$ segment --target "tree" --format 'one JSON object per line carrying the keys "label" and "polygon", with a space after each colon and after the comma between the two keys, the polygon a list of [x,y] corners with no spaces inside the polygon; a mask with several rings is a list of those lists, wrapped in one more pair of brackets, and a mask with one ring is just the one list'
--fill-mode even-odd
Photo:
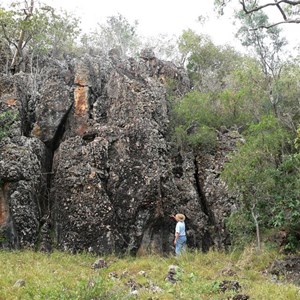
{"label": "tree", "polygon": [[238,126],[246,127],[248,124],[260,122],[261,117],[269,112],[269,101],[265,91],[265,77],[260,67],[259,63],[254,57],[244,56],[237,67],[226,77],[226,88],[219,93],[219,98],[224,108],[223,109],[226,113],[231,121]]}
{"label": "tree", "polygon": [[69,15],[57,14],[54,9],[48,6],[38,6],[35,0],[25,0],[20,2],[12,3],[9,9],[0,8],[0,36],[5,42],[7,47],[10,51],[9,56],[11,57],[10,66],[11,72],[17,72],[20,67],[24,72],[27,59],[29,54],[36,55],[46,54],[52,56],[56,56],[65,51],[70,51],[71,45],[75,45],[75,38],[79,33],[78,24],[78,20]]}
{"label": "tree", "polygon": [[300,109],[298,100],[300,96],[300,88],[299,84],[300,68],[299,61],[293,60],[294,61],[287,62],[283,65],[280,72],[280,76],[274,85],[274,93],[276,98],[278,99],[276,108],[278,117],[283,124],[295,133],[296,133],[298,125],[300,124]]}
{"label": "tree", "polygon": [[[273,27],[266,30],[259,28],[261,24],[265,24],[268,23],[268,17],[264,12],[260,11],[253,15],[246,15],[240,12],[238,15],[242,25],[237,34],[243,45],[253,50],[259,61],[266,80],[266,90],[275,115],[278,116],[278,103],[280,99],[277,87],[279,79],[280,81],[281,70],[283,66],[282,55],[285,47],[287,43],[286,39],[280,36],[281,29]],[[258,28],[260,29],[253,30],[253,28]]]}
{"label": "tree", "polygon": [[261,69],[257,60],[251,57],[243,56],[229,47],[219,47],[214,45],[208,37],[198,35],[190,29],[184,32],[180,38],[178,47],[181,53],[193,84],[193,91],[184,96],[180,101],[177,101],[174,107],[176,123],[175,128],[175,134],[176,138],[179,143],[206,151],[213,151],[216,145],[216,137],[215,132],[223,126],[229,128],[233,126],[244,128],[254,122],[259,122],[262,116],[268,112],[267,106],[268,100],[265,91],[265,76]]}
{"label": "tree", "polygon": [[[35,21],[35,33],[30,41],[28,45],[29,51],[30,53],[34,53],[36,55],[46,55],[55,58],[62,58],[63,54],[72,54],[76,53],[78,47],[76,43],[81,31],[79,27],[79,19],[68,13],[64,11],[57,12],[52,9],[48,7],[46,10],[52,13],[40,13],[39,17]],[[44,8],[39,9],[44,11]]]}
{"label": "tree", "polygon": [[178,41],[178,48],[181,54],[181,62],[185,65],[192,80],[194,88],[202,92],[211,92],[223,89],[227,76],[235,67],[239,65],[240,59],[240,55],[231,48],[226,46],[224,47],[220,47],[215,45],[208,36],[195,34],[197,33],[189,29],[183,32]]}
{"label": "tree", "polygon": [[[286,170],[284,164],[289,156],[289,147],[290,133],[282,127],[279,121],[274,116],[270,115],[265,117],[257,124],[252,124],[246,133],[246,143],[240,145],[237,151],[225,165],[224,169],[221,176],[228,185],[230,189],[239,195],[237,205],[238,208],[249,213],[251,216],[256,228],[257,244],[260,248],[260,235],[261,227],[265,227],[272,226],[278,217],[279,211],[287,209],[277,201],[279,191],[281,191],[281,199],[285,197],[286,193],[292,193],[286,188],[293,177],[285,177],[284,181],[288,183],[284,185],[278,185],[279,179],[283,173],[280,169]],[[293,193],[297,193],[298,183],[297,186],[293,186]],[[280,205],[280,210],[274,210],[274,207],[278,208]],[[289,176],[286,171],[286,176]]]}
{"label": "tree", "polygon": [[24,62],[24,58],[23,51],[27,44],[31,38],[30,27],[31,19],[33,18],[34,6],[34,0],[30,0],[30,2],[24,0],[24,7],[21,13],[16,11],[6,11],[1,8],[0,15],[0,23],[3,35],[9,46],[15,47],[13,57],[11,61],[10,68],[13,72],[16,68],[18,63],[17,60],[19,59]]}
{"label": "tree", "polygon": [[142,47],[146,49],[147,48],[153,49],[155,56],[162,60],[172,61],[173,62],[178,65],[182,65],[182,63],[180,57],[180,53],[178,49],[177,37],[173,35],[171,36],[167,34],[158,34],[160,35],[144,38],[142,40]]}
{"label": "tree", "polygon": [[[260,23],[255,29],[262,28],[266,28],[266,29],[270,28],[275,27],[281,24],[292,23],[296,23],[296,24],[300,23],[299,15],[300,11],[300,1],[296,0],[295,1],[291,0],[274,0],[273,2],[269,2],[253,0],[239,0],[239,4],[241,5],[241,11],[246,15],[254,15],[263,11],[268,11],[274,15],[274,9],[272,12],[272,8],[276,9],[281,17],[274,22],[270,23],[264,22]],[[224,9],[228,3],[233,2],[232,0],[214,0],[215,6],[218,9],[220,14],[224,14]]]}
{"label": "tree", "polygon": [[120,14],[108,17],[105,24],[98,24],[98,27],[92,32],[85,37],[85,39],[90,38],[89,47],[106,53],[110,50],[114,48],[118,49],[121,55],[136,54],[140,42],[137,34],[137,30],[138,22],[134,21],[132,25],[125,17]]}
{"label": "tree", "polygon": [[[244,230],[236,224],[244,215],[251,219],[256,229],[257,243],[260,247],[260,229],[269,227],[282,226],[289,230],[296,228],[299,232],[299,174],[300,161],[299,156],[292,144],[299,122],[299,96],[300,90],[296,78],[299,78],[299,64],[294,60],[292,64],[284,58],[284,49],[286,42],[280,34],[279,24],[288,23],[300,23],[298,18],[300,5],[300,1],[282,1],[278,0],[273,2],[251,0],[247,1],[240,0],[241,9],[234,15],[242,23],[237,35],[245,46],[251,50],[260,66],[260,71],[255,70],[255,76],[250,68],[248,73],[238,68],[233,74],[232,83],[236,90],[244,91],[242,98],[258,99],[256,107],[260,107],[256,120],[245,133],[246,143],[240,146],[227,163],[222,174],[223,179],[235,193],[239,195],[238,212],[233,213],[230,225],[239,230]],[[279,10],[284,21],[270,22],[268,16],[272,7]],[[222,14],[225,6],[235,1],[227,0],[216,0],[215,4]],[[264,113],[268,116],[260,117]]]}

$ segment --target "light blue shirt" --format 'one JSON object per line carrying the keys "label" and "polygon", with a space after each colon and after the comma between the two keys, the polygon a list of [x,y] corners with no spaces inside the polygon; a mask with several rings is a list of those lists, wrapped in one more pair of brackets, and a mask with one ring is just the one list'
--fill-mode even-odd
{"label": "light blue shirt", "polygon": [[176,225],[175,232],[175,233],[179,233],[179,236],[184,236],[186,235],[185,230],[185,223],[182,221],[178,221]]}

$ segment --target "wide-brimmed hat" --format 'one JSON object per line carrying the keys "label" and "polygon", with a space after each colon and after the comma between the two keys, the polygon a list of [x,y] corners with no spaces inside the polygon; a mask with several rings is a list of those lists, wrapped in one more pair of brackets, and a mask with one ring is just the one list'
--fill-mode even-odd
{"label": "wide-brimmed hat", "polygon": [[175,217],[176,221],[184,221],[185,220],[185,216],[182,214],[176,214]]}

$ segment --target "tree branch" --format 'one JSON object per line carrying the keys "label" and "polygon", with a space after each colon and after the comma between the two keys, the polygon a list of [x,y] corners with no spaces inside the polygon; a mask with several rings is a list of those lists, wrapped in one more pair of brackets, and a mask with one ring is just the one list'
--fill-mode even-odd
{"label": "tree branch", "polygon": [[30,35],[25,39],[27,40],[24,40],[22,47],[22,49],[24,49],[29,41],[32,39],[32,35]]}
{"label": "tree branch", "polygon": [[17,45],[13,42],[12,41],[8,36],[6,30],[5,25],[3,24],[1,24],[2,29],[5,39],[9,42],[7,43],[12,44],[17,47]]}
{"label": "tree branch", "polygon": [[288,4],[294,6],[299,5],[300,3],[300,1],[296,1],[284,0],[277,1],[274,3],[267,3],[263,5],[254,7],[254,8],[248,10],[245,3],[245,0],[240,0],[240,4],[242,5],[243,9],[243,10],[246,14],[250,14],[254,12],[258,11],[270,6],[277,6],[282,3]]}
{"label": "tree branch", "polygon": [[268,25],[263,25],[256,28],[252,28],[251,30],[264,29],[268,29],[276,26],[282,24],[300,24],[300,19],[293,19],[295,20],[291,19],[293,20],[288,20],[275,23]]}
{"label": "tree branch", "polygon": [[286,21],[287,19],[287,17],[285,13],[281,7],[279,3],[277,3],[277,1],[278,0],[274,0],[277,4],[277,6],[278,9],[282,15],[284,20]]}

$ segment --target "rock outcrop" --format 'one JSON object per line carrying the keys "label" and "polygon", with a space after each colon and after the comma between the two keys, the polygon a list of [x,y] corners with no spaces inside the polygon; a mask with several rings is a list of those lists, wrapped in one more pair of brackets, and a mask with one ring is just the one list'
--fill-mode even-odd
{"label": "rock outcrop", "polygon": [[277,281],[281,281],[283,279],[286,281],[294,284],[300,286],[300,256],[289,256],[281,260],[275,260],[270,266],[268,271],[275,277]]}
{"label": "rock outcrop", "polygon": [[[0,144],[0,211],[1,243],[3,247],[41,246],[48,249],[42,242],[51,240],[53,246],[70,251],[88,250],[96,253],[125,252],[139,254],[149,251],[160,252],[173,252],[172,243],[175,225],[169,216],[177,212],[185,213],[189,246],[205,250],[213,246],[221,249],[227,242],[228,236],[224,224],[224,218],[231,209],[231,200],[219,176],[227,154],[231,151],[236,138],[219,134],[220,146],[217,154],[209,156],[198,156],[180,151],[171,143],[169,130],[170,110],[166,89],[168,81],[172,81],[173,92],[181,96],[190,90],[189,80],[184,70],[171,63],[158,60],[150,50],[144,50],[138,60],[121,58],[113,49],[108,56],[91,57],[86,55],[81,59],[48,63],[38,77],[33,79],[31,74],[20,74],[0,77],[0,111],[16,115]],[[31,88],[34,79],[35,91]]]}

